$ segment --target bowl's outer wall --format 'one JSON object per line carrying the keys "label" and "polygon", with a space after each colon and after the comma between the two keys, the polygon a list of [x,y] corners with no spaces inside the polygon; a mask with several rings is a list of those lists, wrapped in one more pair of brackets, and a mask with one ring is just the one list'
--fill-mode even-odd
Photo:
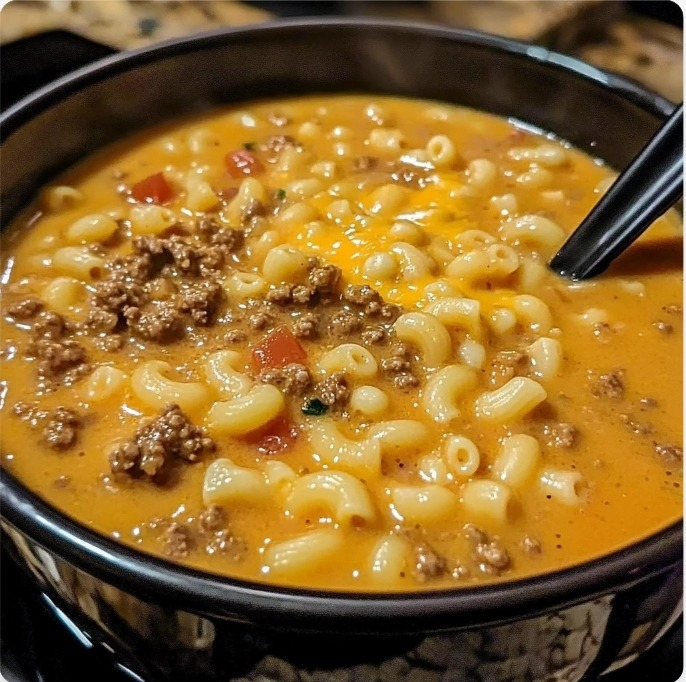
{"label": "bowl's outer wall", "polygon": [[[173,576],[174,591],[161,597],[149,577],[129,595],[120,588],[133,583],[125,571],[136,564],[125,550],[109,574],[101,568],[104,547],[86,539],[76,548],[72,528],[65,529],[56,541],[54,514],[22,492],[21,486],[5,477],[1,487],[6,507],[5,537],[14,547],[14,553],[44,587],[60,595],[77,619],[86,615],[88,626],[120,651],[127,650],[134,667],[148,671],[152,680],[159,670],[185,670],[182,678],[253,671],[255,679],[271,665],[268,679],[305,680],[303,670],[329,670],[321,679],[393,680],[416,669],[427,679],[489,680],[542,679],[578,680],[584,674],[595,675],[614,661],[622,663],[649,646],[681,607],[676,529],[620,560],[612,570],[595,567],[591,588],[583,584],[591,573],[568,576],[563,598],[554,578],[521,588],[528,596],[502,603],[502,618],[492,598],[488,611],[476,612],[454,599],[416,599],[441,619],[415,609],[416,633],[455,629],[428,637],[394,634],[387,603],[377,602],[386,636],[360,639],[354,618],[345,625],[342,616],[355,605],[336,602],[342,613],[329,615],[310,599],[308,629],[325,628],[329,618],[347,634],[305,636],[283,631],[298,626],[299,595],[282,595],[276,601],[259,591],[243,591],[242,602],[227,588],[225,604],[196,596],[197,606],[182,598],[184,575]],[[3,226],[35,197],[37,189],[58,172],[115,139],[150,125],[226,103],[261,97],[332,91],[368,92],[438,99],[510,116],[551,131],[621,170],[648,140],[671,107],[664,99],[647,97],[632,84],[575,63],[572,70],[563,67],[568,61],[543,49],[463,32],[344,22],[329,25],[297,23],[291,25],[205,36],[125,59],[114,58],[11,109],[2,121],[3,148],[1,157]],[[410,628],[412,610],[406,599],[398,623]],[[493,623],[504,618],[521,621],[504,626]],[[624,576],[616,575],[618,565],[631,566]],[[367,613],[364,628],[369,628],[376,615]],[[270,617],[279,622],[279,630],[270,629]],[[536,597],[536,618],[528,590]],[[549,585],[554,596],[544,600]],[[453,606],[462,616],[451,618]],[[664,551],[664,565],[655,560]]]}

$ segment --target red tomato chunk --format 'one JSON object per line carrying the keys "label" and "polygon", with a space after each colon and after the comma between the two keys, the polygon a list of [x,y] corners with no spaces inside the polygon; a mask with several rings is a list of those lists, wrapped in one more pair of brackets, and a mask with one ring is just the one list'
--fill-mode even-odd
{"label": "red tomato chunk", "polygon": [[131,195],[137,202],[146,203],[164,204],[169,202],[173,197],[173,190],[161,172],[150,176],[133,185],[131,189]]}
{"label": "red tomato chunk", "polygon": [[300,343],[290,330],[285,327],[280,327],[265,336],[252,351],[253,366],[258,370],[282,367],[291,363],[303,363],[308,356]]}
{"label": "red tomato chunk", "polygon": [[287,449],[296,441],[298,434],[298,428],[286,415],[280,415],[264,426],[251,433],[247,434],[244,438],[248,443],[256,444],[258,450],[265,454],[275,454]]}
{"label": "red tomato chunk", "polygon": [[264,171],[264,166],[253,154],[246,150],[236,150],[227,154],[225,158],[225,164],[230,175],[235,178],[240,178],[244,176],[257,175]]}

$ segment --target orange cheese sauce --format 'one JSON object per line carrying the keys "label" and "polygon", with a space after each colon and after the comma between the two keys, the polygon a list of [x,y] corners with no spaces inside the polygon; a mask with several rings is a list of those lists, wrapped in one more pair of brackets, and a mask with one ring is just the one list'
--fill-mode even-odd
{"label": "orange cheese sauce", "polygon": [[[231,500],[223,504],[226,528],[237,542],[224,552],[191,535],[187,554],[170,558],[216,574],[317,588],[368,591],[429,589],[527,577],[578,564],[624,547],[679,520],[682,513],[682,234],[674,217],[662,218],[607,274],[583,285],[562,281],[543,267],[556,248],[508,237],[506,225],[523,216],[543,216],[569,234],[591,209],[612,172],[604,164],[556,140],[519,130],[514,123],[478,112],[437,103],[368,96],[328,96],[254,103],[171,124],[114,145],[65,173],[56,184],[76,188],[79,198],[56,211],[46,208],[45,197],[18,219],[4,238],[2,258],[2,465],[42,498],[87,527],[146,552],[165,555],[159,529],[173,522],[194,531],[203,508],[203,482],[211,461],[227,457],[238,466],[261,472],[269,459],[286,463],[298,477],[327,468],[302,430],[290,448],[270,456],[242,437],[210,432],[218,447],[194,463],[178,462],[163,482],[111,473],[107,455],[113,443],[132,438],[142,419],[159,414],[131,388],[130,375],[149,359],[169,362],[178,380],[204,382],[203,361],[211,351],[234,349],[250,375],[251,351],[269,329],[251,330],[245,343],[225,342],[226,312],[244,304],[225,296],[213,324],[193,327],[172,344],[130,337],[119,352],[104,352],[87,333],[74,332],[93,369],[104,364],[122,369],[127,381],[105,401],[88,397],[88,375],[42,394],[37,387],[36,360],[27,355],[32,321],[13,318],[9,308],[29,296],[44,298],[45,287],[61,275],[77,281],[78,293],[63,317],[75,326],[84,321],[104,271],[79,276],[55,263],[55,250],[75,244],[67,229],[82,216],[108,213],[119,221],[118,234],[101,245],[103,262],[131,251],[131,199],[119,190],[161,171],[175,193],[167,207],[191,234],[206,213],[227,227],[240,228],[229,206],[243,179],[227,173],[225,154],[247,145],[264,167],[255,177],[267,192],[265,220],[226,267],[261,275],[264,253],[256,245],[262,233],[341,269],[343,285],[369,285],[404,311],[422,311],[432,300],[426,289],[437,282],[480,304],[481,336],[475,340],[452,328],[449,364],[465,364],[460,345],[470,340],[483,346],[483,361],[474,365],[475,384],[460,398],[460,414],[447,424],[434,421],[421,401],[433,369],[425,369],[418,348],[411,348],[420,386],[400,390],[388,376],[350,380],[350,388],[372,383],[387,394],[389,405],[382,417],[370,419],[351,411],[326,414],[346,436],[361,441],[374,421],[412,419],[426,426],[429,434],[422,446],[383,457],[380,475],[362,481],[374,511],[374,521],[343,523],[329,507],[313,505],[307,513],[291,513],[276,493],[265,501]],[[543,382],[546,400],[515,420],[484,422],[475,406],[480,395],[495,388],[489,379],[496,353],[525,347],[541,334],[559,341],[562,354],[560,368]],[[480,453],[479,469],[469,477],[450,476],[440,484],[455,500],[450,512],[423,524],[404,520],[392,503],[394,486],[426,487],[423,457],[440,454],[449,433],[469,437]],[[540,461],[527,483],[512,490],[505,521],[475,514],[464,505],[464,486],[471,480],[494,481],[494,466],[503,440],[515,434],[531,434],[540,444]],[[461,232],[479,230],[515,250],[518,268],[505,276],[451,277],[439,254],[462,255]],[[40,433],[13,413],[22,400],[49,412],[59,405],[74,408],[81,420],[76,443],[56,453]],[[267,562],[270,547],[314,531],[331,531],[340,543],[325,557],[282,572]],[[536,295],[549,309],[553,327],[544,335],[520,321],[500,332],[491,319],[510,309],[519,295]],[[406,278],[392,229],[399,221],[421,235],[416,247],[431,258],[429,272]],[[472,523],[506,550],[510,561],[501,569],[481,565],[463,528]],[[541,483],[541,470],[579,473],[574,504],[564,504]],[[195,172],[211,186],[218,202],[204,212],[188,208],[188,174]],[[300,340],[312,373],[327,350],[347,341],[322,329],[318,338]],[[416,571],[418,537],[446,562],[436,577]],[[424,150],[435,135],[448,137],[456,156],[447,164],[433,163]],[[364,264],[377,253],[392,254],[397,270],[388,278],[371,277]],[[377,548],[388,535],[401,539],[400,558],[389,560],[389,571],[378,571]],[[618,371],[623,385],[621,396],[594,395],[599,376]],[[322,418],[302,414],[300,399],[286,395],[286,415],[301,427]],[[517,152],[545,145],[562,151],[563,162],[544,162]],[[403,188],[398,205],[378,208],[376,190],[388,184]],[[559,423],[574,425],[574,444],[556,446],[548,428]],[[291,136],[300,152],[266,150],[265,140],[274,135]],[[372,130],[398,131],[388,147],[371,144]],[[208,404],[185,411],[194,424],[207,427]],[[480,185],[474,160],[487,160],[493,177]],[[304,219],[282,220],[285,210],[299,204]],[[359,157],[375,157],[371,168],[354,167]],[[292,183],[313,180],[307,191]],[[537,378],[528,364],[520,375]],[[526,551],[532,538],[541,551]],[[415,178],[390,173],[416,171]]]}

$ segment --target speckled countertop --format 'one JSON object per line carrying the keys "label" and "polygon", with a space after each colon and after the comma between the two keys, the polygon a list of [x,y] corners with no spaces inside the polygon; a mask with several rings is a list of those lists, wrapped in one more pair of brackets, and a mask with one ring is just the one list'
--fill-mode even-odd
{"label": "speckled countertop", "polygon": [[166,39],[222,26],[237,26],[267,20],[272,16],[267,12],[244,3],[225,0],[196,0],[190,1],[156,0],[13,0],[3,10],[0,25],[0,42],[7,42],[30,35],[58,28],[67,29],[96,41],[121,49],[138,47]]}
{"label": "speckled countertop", "polygon": [[[267,20],[275,15],[317,14],[325,4],[326,13],[359,14],[431,21],[478,29],[539,43],[583,58],[601,67],[628,75],[675,102],[682,101],[683,81],[683,32],[675,26],[638,15],[630,9],[632,4],[609,0],[528,0],[524,1],[432,0],[421,2],[377,2],[362,0],[321,3],[283,2],[251,3],[219,0],[13,0],[3,10],[0,25],[0,42],[8,42],[29,35],[57,28],[64,28],[119,49],[133,48],[169,38],[218,27],[241,25]],[[268,6],[270,12],[256,5]]]}

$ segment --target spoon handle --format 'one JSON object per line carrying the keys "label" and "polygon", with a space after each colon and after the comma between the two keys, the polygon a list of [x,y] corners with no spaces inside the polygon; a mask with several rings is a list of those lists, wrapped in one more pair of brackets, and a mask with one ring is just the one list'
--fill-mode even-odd
{"label": "spoon handle", "polygon": [[683,196],[683,102],[616,181],[567,240],[549,263],[549,267],[559,275],[575,280],[585,279],[602,273],[613,260],[641,235],[653,222],[675,204]]}

